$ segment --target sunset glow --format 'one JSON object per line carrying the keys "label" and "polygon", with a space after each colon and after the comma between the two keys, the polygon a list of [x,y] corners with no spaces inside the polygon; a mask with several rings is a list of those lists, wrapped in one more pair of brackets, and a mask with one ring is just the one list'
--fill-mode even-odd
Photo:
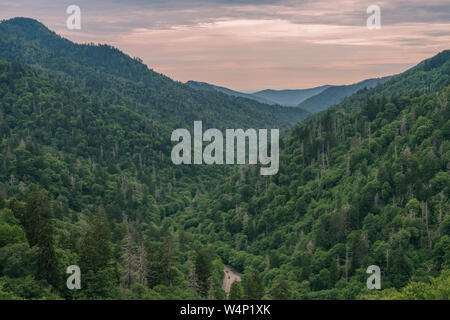
{"label": "sunset glow", "polygon": [[357,82],[366,78],[380,77],[402,72],[422,60],[447,48],[450,41],[450,0],[429,1],[426,7],[418,1],[378,1],[382,14],[382,29],[369,31],[366,25],[368,1],[343,0],[338,5],[328,1],[238,1],[203,1],[131,1],[126,4],[97,1],[95,5],[83,0],[78,3],[82,11],[82,30],[69,30],[64,26],[67,15],[64,10],[67,3],[55,5],[53,1],[40,1],[39,6],[32,0],[13,2],[1,2],[0,7],[0,18],[5,19],[27,12],[27,16],[40,20],[52,29],[73,41],[82,42],[109,43],[131,55],[139,57],[151,68],[180,81],[195,80],[208,82],[244,91],[253,91],[267,88],[280,89],[295,89],[327,84],[345,84]]}

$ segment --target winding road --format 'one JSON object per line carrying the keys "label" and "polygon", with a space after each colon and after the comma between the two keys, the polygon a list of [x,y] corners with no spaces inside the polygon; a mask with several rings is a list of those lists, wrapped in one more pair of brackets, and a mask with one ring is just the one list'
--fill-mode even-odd
{"label": "winding road", "polygon": [[241,277],[235,273],[229,268],[228,267],[224,267],[224,272],[225,274],[222,288],[227,294],[228,295],[229,295],[232,283],[236,281],[241,281]]}

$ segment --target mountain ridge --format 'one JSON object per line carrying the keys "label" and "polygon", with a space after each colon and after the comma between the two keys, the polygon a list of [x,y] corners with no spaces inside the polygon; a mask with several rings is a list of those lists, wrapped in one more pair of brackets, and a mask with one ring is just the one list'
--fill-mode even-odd
{"label": "mountain ridge", "polygon": [[186,82],[186,85],[198,90],[215,91],[223,92],[224,93],[232,96],[241,97],[258,101],[259,102],[266,104],[273,105],[277,104],[276,102],[272,101],[250,94],[240,92],[230,89],[227,88],[214,85],[204,82],[190,80]]}
{"label": "mountain ridge", "polygon": [[140,59],[130,57],[118,49],[108,45],[76,44],[59,36],[34,19],[26,18],[16,18],[0,22],[0,44],[2,48],[0,59],[19,62],[29,66],[44,74],[68,83],[88,93],[111,102],[123,104],[141,114],[163,122],[172,127],[178,126],[180,122],[187,126],[204,117],[205,124],[214,127],[253,127],[286,128],[308,116],[307,112],[279,106],[273,107],[250,100],[230,97],[221,93],[205,91],[201,92],[149,69]]}
{"label": "mountain ridge", "polygon": [[366,89],[370,89],[389,80],[394,76],[368,79],[349,85],[325,85],[317,87],[305,89],[296,89],[276,90],[268,89],[252,93],[244,93],[204,82],[189,80],[186,84],[197,90],[214,91],[218,91],[232,96],[248,98],[263,103],[271,105],[279,105],[299,108],[310,113],[315,113],[326,109],[332,105],[336,104],[360,90]]}
{"label": "mountain ridge", "polygon": [[329,85],[324,85],[322,86],[304,89],[289,89],[279,90],[267,89],[255,92],[253,95],[275,101],[279,104],[293,107],[298,106],[298,104],[312,96],[316,95],[328,88],[332,86]]}
{"label": "mountain ridge", "polygon": [[367,79],[357,83],[349,85],[335,86],[331,86],[327,88],[318,94],[306,99],[296,106],[312,113],[318,112],[324,110],[328,108],[332,105],[340,102],[346,97],[350,96],[360,90],[370,89],[391,79],[394,76],[387,76],[387,77]]}

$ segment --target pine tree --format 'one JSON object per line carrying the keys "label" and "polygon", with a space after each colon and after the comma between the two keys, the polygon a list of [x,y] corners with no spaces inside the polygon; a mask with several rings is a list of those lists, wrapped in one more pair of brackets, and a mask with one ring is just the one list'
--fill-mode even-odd
{"label": "pine tree", "polygon": [[241,282],[236,281],[232,283],[230,290],[229,297],[227,297],[231,300],[239,300],[244,298],[243,288]]}
{"label": "pine tree", "polygon": [[245,299],[252,300],[261,300],[264,294],[264,289],[260,272],[256,270],[252,270],[244,276],[243,283]]}
{"label": "pine tree", "polygon": [[212,272],[212,264],[211,257],[210,253],[208,249],[203,247],[198,247],[195,252],[194,265],[194,281],[195,287],[200,296],[205,297],[208,295],[211,286]]}
{"label": "pine tree", "polygon": [[290,298],[291,294],[289,284],[285,279],[283,276],[281,276],[277,278],[275,286],[273,292],[273,299],[278,300],[287,300]]}
{"label": "pine tree", "polygon": [[173,236],[169,234],[165,239],[164,243],[161,249],[160,260],[160,266],[162,279],[164,284],[171,287],[173,281],[175,277],[174,266],[174,262],[175,244]]}
{"label": "pine tree", "polygon": [[38,246],[38,258],[38,276],[54,286],[56,286],[58,282],[57,257],[56,259],[55,247],[53,218],[53,214],[51,206],[46,194],[43,190],[39,189],[30,193],[27,198],[25,205],[21,204],[16,201],[11,202],[11,206],[14,213],[20,220],[25,232],[30,247]]}
{"label": "pine tree", "polygon": [[81,242],[80,253],[82,272],[85,271],[91,270],[95,272],[103,268],[107,267],[112,255],[112,251],[110,243],[110,232],[101,209],[100,208],[98,214],[94,217],[91,225]]}
{"label": "pine tree", "polygon": [[80,267],[82,275],[82,286],[84,289],[82,293],[89,298],[118,298],[119,294],[118,290],[120,277],[117,268],[117,264],[112,261],[112,248],[110,240],[110,231],[106,222],[102,208],[99,208],[98,212],[92,220],[91,225],[81,242],[81,246],[79,251],[80,257]]}

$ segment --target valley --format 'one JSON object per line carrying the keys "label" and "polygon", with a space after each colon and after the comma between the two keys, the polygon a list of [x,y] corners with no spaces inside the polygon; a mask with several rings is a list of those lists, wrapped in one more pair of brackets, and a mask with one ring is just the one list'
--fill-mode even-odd
{"label": "valley", "polygon": [[[448,299],[450,244],[450,103],[450,50],[443,51],[401,74],[352,89],[345,94],[331,87],[322,87],[316,95],[304,99],[299,108],[268,104],[214,90],[198,90],[149,69],[140,59],[130,57],[110,45],[77,44],[61,37],[36,20],[25,18],[16,18],[0,22],[0,273],[0,299],[123,299],[128,300],[285,299],[302,300],[405,299]],[[211,165],[178,165],[171,162],[172,131],[181,128],[193,133],[194,121],[203,121],[204,128],[280,130],[279,161],[276,174],[261,177],[259,164]],[[71,290],[66,287],[66,268],[71,265],[79,265],[82,275],[81,290]],[[367,269],[372,264],[381,268],[382,290],[371,291],[366,287]],[[273,91],[259,96],[268,100]],[[311,108],[301,108],[309,100]]]}

